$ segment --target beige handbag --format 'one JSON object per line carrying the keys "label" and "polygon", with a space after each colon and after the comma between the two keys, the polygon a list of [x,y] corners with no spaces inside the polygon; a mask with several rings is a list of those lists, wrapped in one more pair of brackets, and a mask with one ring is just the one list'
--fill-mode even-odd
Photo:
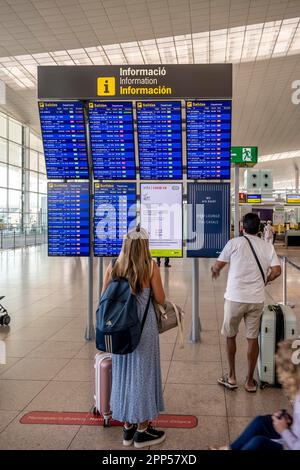
{"label": "beige handbag", "polygon": [[154,301],[153,302],[157,319],[159,333],[162,333],[178,326],[181,347],[183,347],[183,319],[184,313],[182,309],[174,303],[168,300],[166,300],[164,305],[161,305]]}

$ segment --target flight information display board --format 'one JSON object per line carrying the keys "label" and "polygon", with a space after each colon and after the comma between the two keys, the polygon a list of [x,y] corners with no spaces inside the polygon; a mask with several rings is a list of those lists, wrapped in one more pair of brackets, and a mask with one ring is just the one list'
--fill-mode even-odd
{"label": "flight information display board", "polygon": [[98,102],[94,101],[89,103],[89,112],[90,132],[94,175],[95,179],[116,179],[120,180],[127,179],[135,179],[135,159],[134,136],[132,102]]}
{"label": "flight information display board", "polygon": [[231,100],[195,100],[186,102],[186,128],[187,150],[187,178],[208,180],[215,179],[230,179],[231,147]]}
{"label": "flight information display board", "polygon": [[136,103],[137,115],[138,145],[139,153],[140,177],[143,180],[173,180],[182,178],[182,152],[181,107],[181,102],[173,101],[138,102]]}
{"label": "flight information display board", "polygon": [[187,257],[218,257],[230,237],[230,183],[188,183],[187,188],[187,232]]}
{"label": "flight information display board", "polygon": [[135,227],[136,223],[136,183],[130,183],[116,182],[114,183],[95,183],[94,208],[94,252],[95,256],[107,257],[118,256],[121,250],[124,235],[126,235],[130,227]]}
{"label": "flight information display board", "polygon": [[48,184],[48,256],[89,256],[89,186],[88,182],[70,182],[66,183],[50,182]]}
{"label": "flight information display board", "polygon": [[88,179],[89,175],[85,133],[83,105],[80,101],[68,102],[57,102],[39,101],[39,107],[40,119],[47,174],[48,179]]}
{"label": "flight information display board", "polygon": [[141,186],[141,226],[146,229],[149,235],[150,247],[150,252],[153,257],[182,257],[183,251],[182,196],[182,183],[150,183],[152,184],[143,183]]}

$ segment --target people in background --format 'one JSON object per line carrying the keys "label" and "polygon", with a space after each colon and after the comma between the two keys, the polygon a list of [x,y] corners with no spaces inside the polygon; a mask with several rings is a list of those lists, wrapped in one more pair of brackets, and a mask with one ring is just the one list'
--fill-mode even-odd
{"label": "people in background", "polygon": [[275,231],[273,225],[272,227],[272,222],[269,220],[268,220],[266,225],[264,228],[264,240],[269,243],[273,244],[274,242],[274,237]]}
{"label": "people in background", "polygon": [[[159,336],[156,316],[151,299],[150,304],[140,341],[137,347],[132,353],[124,355],[112,355],[112,381],[111,406],[113,419],[124,422],[123,435],[123,445],[128,446],[134,443],[134,447],[141,448],[159,444],[165,440],[165,432],[153,428],[150,423],[164,408],[160,360]],[[136,297],[138,305],[138,313],[141,321],[151,294],[158,304],[163,304],[165,300],[165,295],[159,270],[156,264],[152,261],[149,249],[149,241],[147,232],[139,227],[129,232],[124,240],[121,252],[114,265],[110,264],[106,271],[103,286],[103,292],[111,280],[117,277],[124,277],[128,279],[132,292]]]}
{"label": "people in background", "polygon": [[[166,257],[165,259],[164,266],[169,268],[172,266],[169,263],[169,259],[170,261],[169,257]],[[159,257],[157,257],[157,264],[159,268],[161,264],[161,258]]]}
{"label": "people in background", "polygon": [[276,411],[273,415],[258,416],[251,422],[237,439],[228,447],[222,447],[217,450],[252,450],[265,451],[300,450],[300,350],[297,351],[294,346],[295,339],[289,339],[279,344],[276,359],[277,372],[278,378],[289,398],[294,401],[293,417],[285,410]]}
{"label": "people in background", "polygon": [[248,371],[244,387],[247,392],[256,392],[258,383],[253,379],[259,351],[258,340],[260,321],[264,306],[265,294],[265,284],[258,264],[245,237],[250,241],[257,255],[267,282],[274,281],[281,273],[281,267],[273,245],[257,237],[260,221],[258,214],[248,213],[243,219],[244,236],[232,239],[227,243],[219,257],[211,269],[213,279],[218,278],[222,269],[229,263],[229,268],[224,307],[224,320],[221,333],[226,337],[227,345],[227,354],[229,366],[229,373],[218,379],[218,383],[232,390],[238,387],[235,367],[236,339],[240,322],[244,319],[248,344],[247,358],[248,362]]}

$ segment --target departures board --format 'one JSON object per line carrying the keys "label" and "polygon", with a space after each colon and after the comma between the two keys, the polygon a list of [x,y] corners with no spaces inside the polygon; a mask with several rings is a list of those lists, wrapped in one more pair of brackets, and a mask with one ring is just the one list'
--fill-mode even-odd
{"label": "departures board", "polygon": [[133,116],[132,102],[101,102],[93,101],[88,104],[89,113],[90,133],[94,175],[95,179],[130,180],[134,180],[136,175],[135,168],[135,157]]}
{"label": "departures board", "polygon": [[85,131],[83,104],[79,101],[67,102],[39,101],[39,107],[40,119],[44,151],[47,175],[48,179],[88,179],[89,175]]}
{"label": "departures board", "polygon": [[90,233],[89,228],[89,186],[88,182],[48,182],[48,256],[89,256]]}
{"label": "departures board", "polygon": [[131,183],[115,182],[113,183],[95,183],[94,206],[94,252],[95,256],[107,257],[118,256],[121,250],[123,239],[131,227],[136,227],[136,183]]}
{"label": "departures board", "polygon": [[136,102],[137,120],[138,146],[139,152],[140,176],[141,180],[174,180],[182,178],[182,140],[181,117],[181,101],[165,101],[141,102]]}
{"label": "departures board", "polygon": [[187,152],[187,178],[192,179],[213,180],[230,179],[231,149],[231,100],[194,100],[186,102],[186,130]]}

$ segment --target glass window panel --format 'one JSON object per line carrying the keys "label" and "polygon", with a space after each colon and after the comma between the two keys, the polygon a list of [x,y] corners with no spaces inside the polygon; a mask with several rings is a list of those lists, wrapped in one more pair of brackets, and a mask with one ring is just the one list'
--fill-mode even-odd
{"label": "glass window panel", "polygon": [[12,188],[21,190],[22,188],[22,172],[21,168],[18,168],[10,165],[8,166],[9,170],[9,181],[8,179],[9,185],[8,183],[9,188]]}
{"label": "glass window panel", "polygon": [[0,163],[0,186],[5,188],[6,186],[7,188],[7,165],[2,163]]}
{"label": "glass window panel", "polygon": [[18,122],[11,119],[9,119],[9,140],[11,140],[20,144],[22,144],[22,125],[18,123]]}
{"label": "glass window panel", "polygon": [[22,203],[22,195],[21,191],[13,190],[9,190],[8,193],[9,210],[12,211],[16,212],[17,211],[21,211]]}
{"label": "glass window panel", "polygon": [[36,213],[38,209],[38,195],[35,193],[29,193],[29,211],[32,212]]}
{"label": "glass window panel", "polygon": [[0,136],[3,137],[7,137],[7,118],[4,114],[0,113]]}
{"label": "glass window panel", "polygon": [[[39,211],[43,213],[41,214],[47,214],[47,196],[43,194],[39,194],[38,197],[38,203]],[[46,224],[46,221],[45,222]]]}
{"label": "glass window panel", "polygon": [[45,174],[46,174],[46,172],[45,159],[43,154],[39,154],[39,172]]}
{"label": "glass window panel", "polygon": [[5,162],[7,162],[7,141],[5,140],[0,138],[0,161]]}
{"label": "glass window panel", "polygon": [[36,171],[38,171],[38,153],[32,150],[30,152],[30,169]]}
{"label": "glass window panel", "polygon": [[38,191],[38,173],[32,172],[30,170],[29,175],[29,191],[39,192]]}
{"label": "glass window panel", "polygon": [[22,166],[22,147],[13,143],[9,142],[9,164],[18,166]]}
{"label": "glass window panel", "polygon": [[7,189],[1,188],[0,189],[0,230],[1,228],[1,218],[2,220],[1,212],[2,214],[7,211]]}
{"label": "glass window panel", "polygon": [[30,148],[39,151],[43,151],[43,147],[41,138],[40,138],[34,134],[35,133],[30,132]]}
{"label": "glass window panel", "polygon": [[39,192],[42,193],[47,194],[47,179],[44,175],[40,174],[39,175]]}

